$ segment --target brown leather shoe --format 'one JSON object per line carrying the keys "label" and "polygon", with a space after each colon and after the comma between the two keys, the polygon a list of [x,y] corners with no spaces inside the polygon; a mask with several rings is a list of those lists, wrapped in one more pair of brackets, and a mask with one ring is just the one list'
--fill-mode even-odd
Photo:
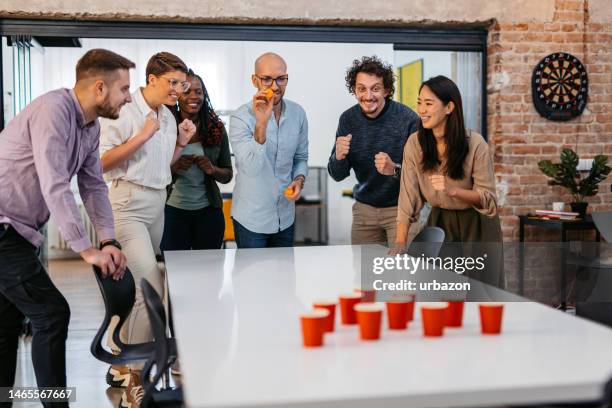
{"label": "brown leather shoe", "polygon": [[123,393],[120,404],[120,408],[139,408],[142,400],[144,396],[144,390],[141,384],[140,379],[140,373],[135,372],[131,372],[129,376],[129,380],[128,384]]}

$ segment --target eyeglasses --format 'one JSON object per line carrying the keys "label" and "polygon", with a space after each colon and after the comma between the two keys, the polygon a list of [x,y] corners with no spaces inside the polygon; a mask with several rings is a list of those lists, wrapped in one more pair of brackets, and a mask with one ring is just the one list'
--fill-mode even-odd
{"label": "eyeglasses", "polygon": [[273,78],[265,76],[260,76],[256,75],[257,78],[261,81],[262,85],[267,86],[267,87],[272,86],[273,82],[276,82],[277,86],[282,87],[282,86],[286,86],[288,82],[288,76],[286,75],[275,78]]}
{"label": "eyeglasses", "polygon": [[164,76],[160,76],[160,78],[162,78],[166,80],[169,84],[172,89],[175,90],[179,91],[186,92],[190,89],[191,83],[188,81],[180,81],[176,79],[172,78],[168,78]]}

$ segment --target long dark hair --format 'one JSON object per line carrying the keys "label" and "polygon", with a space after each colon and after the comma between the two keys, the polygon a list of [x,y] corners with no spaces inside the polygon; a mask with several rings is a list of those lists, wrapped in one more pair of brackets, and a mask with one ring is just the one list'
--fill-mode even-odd
{"label": "long dark hair", "polygon": [[[208,92],[201,77],[189,69],[187,75],[187,79],[196,78],[200,81],[204,94],[204,100],[197,117],[196,121],[197,131],[200,136],[203,146],[215,146],[220,144],[224,134],[224,124],[214,110],[211,103]],[[180,113],[179,105],[178,103],[171,108],[178,125],[182,120]]]}
{"label": "long dark hair", "polygon": [[[469,144],[464,123],[461,96],[458,88],[454,82],[448,78],[440,75],[429,79],[422,84],[419,90],[419,94],[424,85],[428,87],[444,105],[453,102],[454,108],[447,118],[444,133],[444,139],[446,143],[446,150],[447,162],[443,172],[452,179],[458,180],[464,178],[464,162],[468,154],[469,148]],[[441,163],[437,150],[436,141],[432,129],[425,129],[419,120],[418,131],[418,137],[421,148],[423,152],[422,165],[423,172],[437,170]]]}

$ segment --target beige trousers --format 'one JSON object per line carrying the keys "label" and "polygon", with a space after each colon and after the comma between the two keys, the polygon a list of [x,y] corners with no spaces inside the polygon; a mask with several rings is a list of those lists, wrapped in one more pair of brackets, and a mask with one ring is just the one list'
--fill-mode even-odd
{"label": "beige trousers", "polygon": [[[159,248],[162,237],[164,224],[164,209],[166,198],[166,190],[153,189],[122,180],[114,180],[109,191],[109,196],[112,207],[114,218],[116,238],[121,244],[127,259],[127,265],[133,275],[136,286],[136,292],[135,303],[131,313],[121,329],[120,334],[121,340],[128,344],[134,344],[152,341],[153,337],[141,289],[141,280],[146,279],[155,289],[162,299],[166,296],[164,270],[158,264],[155,256],[161,252]],[[139,364],[132,367],[138,369],[143,365]]]}
{"label": "beige trousers", "polygon": [[359,202],[354,202],[352,210],[351,244],[355,245],[374,244],[388,245],[392,246],[394,244],[397,230],[397,207],[378,208]]}
{"label": "beige trousers", "polygon": [[[377,244],[394,247],[397,231],[397,207],[378,208],[359,202],[355,202],[352,209],[353,215],[352,219],[351,240],[351,245]],[[418,221],[410,225],[408,236],[408,244],[418,234],[425,225],[429,211],[429,207],[425,206],[422,210]]]}

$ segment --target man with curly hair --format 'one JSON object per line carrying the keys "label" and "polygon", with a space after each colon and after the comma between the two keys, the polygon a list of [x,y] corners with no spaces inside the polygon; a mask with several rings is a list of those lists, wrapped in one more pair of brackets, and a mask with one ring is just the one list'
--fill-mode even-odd
{"label": "man with curly hair", "polygon": [[419,118],[417,114],[406,106],[393,100],[395,75],[393,68],[375,56],[365,56],[360,60],[354,60],[353,64],[347,71],[345,80],[348,91],[356,97],[358,103],[341,114],[336,134],[336,139],[328,164],[328,171],[333,180],[340,181],[349,176],[351,167],[354,171],[358,182],[354,189],[353,217],[351,235],[351,244],[394,244],[397,227],[396,222],[399,188],[399,178],[404,146],[410,134],[416,131]]}

